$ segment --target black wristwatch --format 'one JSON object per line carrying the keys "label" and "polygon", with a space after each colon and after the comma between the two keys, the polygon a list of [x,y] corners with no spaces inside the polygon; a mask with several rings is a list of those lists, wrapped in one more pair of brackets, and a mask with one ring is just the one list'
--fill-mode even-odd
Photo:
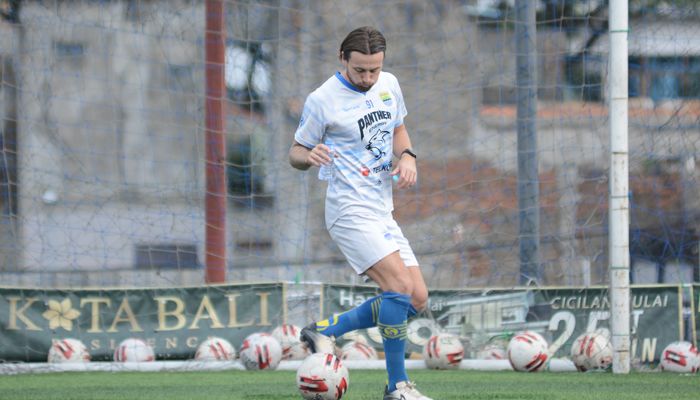
{"label": "black wristwatch", "polygon": [[399,158],[400,158],[404,155],[402,154],[407,154],[411,156],[415,159],[417,159],[417,155],[409,148],[406,148],[401,154]]}

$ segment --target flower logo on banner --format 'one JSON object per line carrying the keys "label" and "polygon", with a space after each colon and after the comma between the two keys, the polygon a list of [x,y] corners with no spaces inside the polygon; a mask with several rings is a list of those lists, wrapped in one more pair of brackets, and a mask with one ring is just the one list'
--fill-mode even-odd
{"label": "flower logo on banner", "polygon": [[42,316],[49,321],[49,325],[50,329],[55,329],[59,327],[71,332],[73,325],[73,320],[80,316],[80,311],[72,308],[72,304],[71,299],[67,298],[60,302],[53,300],[49,300],[48,305],[48,310],[43,313]]}

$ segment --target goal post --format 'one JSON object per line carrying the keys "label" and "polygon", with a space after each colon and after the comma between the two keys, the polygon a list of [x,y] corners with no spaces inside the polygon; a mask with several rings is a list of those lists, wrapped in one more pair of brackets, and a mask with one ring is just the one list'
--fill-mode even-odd
{"label": "goal post", "polygon": [[610,166],[609,197],[609,259],[611,322],[613,353],[613,373],[630,373],[630,279],[629,232],[628,121],[628,46],[627,42],[628,28],[628,0],[611,0],[609,7],[610,16],[609,23],[610,42],[609,63]]}
{"label": "goal post", "polygon": [[205,103],[205,109],[206,141],[205,145],[206,161],[206,189],[205,201],[206,237],[205,241],[206,255],[206,263],[205,282],[210,283],[223,283],[226,279],[226,210],[227,204],[225,162],[226,158],[224,100],[226,95],[224,78],[225,62],[225,25],[224,2],[220,0],[207,0],[205,7],[206,18],[205,29],[205,60],[206,64],[205,75],[206,84]]}

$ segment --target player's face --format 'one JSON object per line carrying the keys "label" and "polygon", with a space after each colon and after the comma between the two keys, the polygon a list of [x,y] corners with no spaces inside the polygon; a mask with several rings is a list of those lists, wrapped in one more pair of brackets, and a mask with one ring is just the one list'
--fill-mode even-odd
{"label": "player's face", "polygon": [[376,83],[383,65],[384,52],[381,52],[369,55],[364,54],[354,51],[352,51],[348,60],[341,59],[345,68],[344,77],[357,88],[362,91],[367,91]]}

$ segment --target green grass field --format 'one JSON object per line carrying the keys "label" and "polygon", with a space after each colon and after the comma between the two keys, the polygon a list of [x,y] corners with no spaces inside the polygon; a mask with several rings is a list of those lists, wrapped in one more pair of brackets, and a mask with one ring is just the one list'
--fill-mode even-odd
{"label": "green grass field", "polygon": [[[302,399],[295,387],[295,373],[290,371],[256,372],[235,370],[220,372],[114,372],[46,373],[0,376],[0,400],[36,399],[112,399],[163,400],[193,399],[220,400],[245,399],[249,400]],[[663,373],[633,373],[629,375],[614,375],[610,373],[535,373],[413,370],[409,374],[423,393],[437,400],[456,399],[574,399],[578,400],[593,399],[623,400],[700,399],[700,376]],[[380,400],[385,379],[383,370],[352,370],[350,374],[349,390],[343,400]]]}

